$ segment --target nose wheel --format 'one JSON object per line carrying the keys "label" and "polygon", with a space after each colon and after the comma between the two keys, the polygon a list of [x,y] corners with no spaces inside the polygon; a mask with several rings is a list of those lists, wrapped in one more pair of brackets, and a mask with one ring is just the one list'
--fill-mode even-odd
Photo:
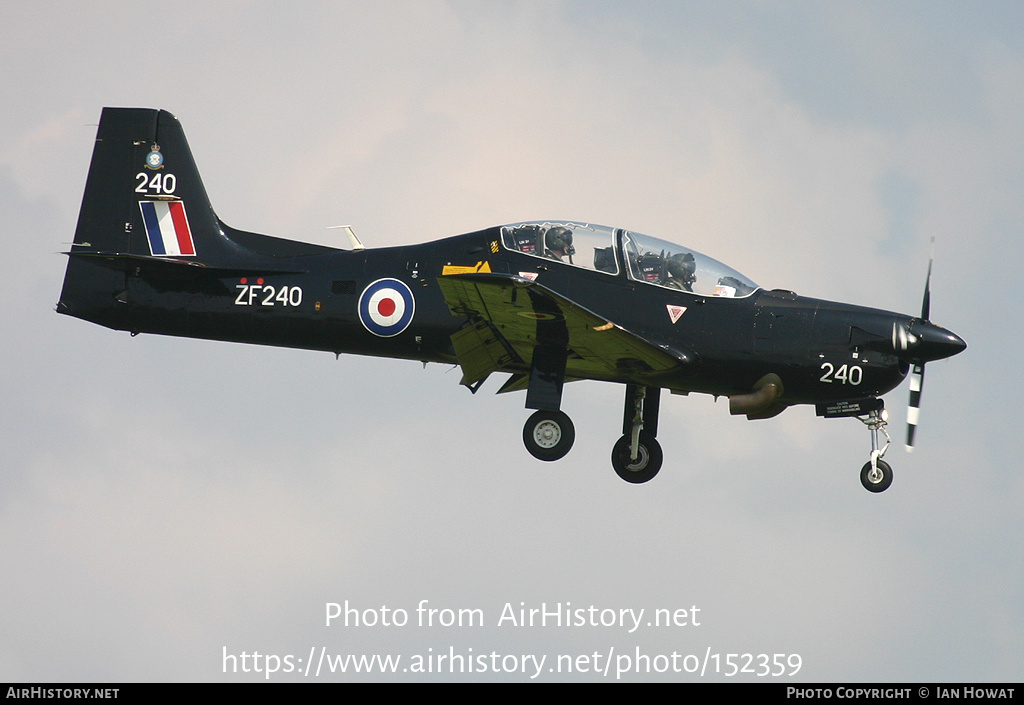
{"label": "nose wheel", "polygon": [[890,466],[884,460],[876,459],[874,465],[870,462],[866,463],[862,468],[860,476],[862,484],[866,489],[872,492],[877,493],[883,492],[891,485],[893,478],[893,473]]}

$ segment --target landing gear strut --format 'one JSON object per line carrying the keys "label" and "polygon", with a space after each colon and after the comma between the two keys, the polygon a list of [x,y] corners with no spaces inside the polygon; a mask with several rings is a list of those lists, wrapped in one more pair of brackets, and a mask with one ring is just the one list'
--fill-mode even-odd
{"label": "landing gear strut", "polygon": [[[881,459],[892,442],[886,429],[887,423],[887,414],[883,407],[869,412],[867,418],[858,417],[869,429],[871,433],[871,444],[872,448],[869,462],[865,464],[861,470],[860,476],[863,486],[868,490],[875,493],[883,492],[892,484],[893,474],[891,467]],[[884,446],[879,447],[879,433],[883,434],[886,440]]]}
{"label": "landing gear strut", "polygon": [[660,388],[649,388],[634,384],[628,384],[626,389],[623,419],[623,435],[614,445],[611,458],[613,467],[620,478],[628,482],[636,484],[647,482],[657,475],[661,467],[663,459],[662,450],[656,438],[660,398]]}

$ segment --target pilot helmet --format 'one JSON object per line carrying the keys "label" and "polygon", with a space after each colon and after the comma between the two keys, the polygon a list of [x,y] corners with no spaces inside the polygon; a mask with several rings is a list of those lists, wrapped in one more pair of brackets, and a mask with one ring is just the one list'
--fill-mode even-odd
{"label": "pilot helmet", "polygon": [[545,236],[548,250],[558,250],[570,255],[574,253],[572,231],[565,227],[556,225],[550,228]]}
{"label": "pilot helmet", "polygon": [[685,280],[693,277],[695,272],[695,261],[692,253],[687,252],[672,255],[667,258],[666,264],[668,271],[673,277]]}

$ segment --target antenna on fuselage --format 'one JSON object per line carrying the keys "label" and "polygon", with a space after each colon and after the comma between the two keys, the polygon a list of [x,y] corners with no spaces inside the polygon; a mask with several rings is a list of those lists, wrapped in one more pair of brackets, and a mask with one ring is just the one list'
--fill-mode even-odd
{"label": "antenna on fuselage", "polygon": [[365,249],[365,246],[360,242],[353,229],[350,225],[341,225],[339,226],[328,226],[328,229],[342,229],[346,231],[351,244],[354,251],[360,251]]}

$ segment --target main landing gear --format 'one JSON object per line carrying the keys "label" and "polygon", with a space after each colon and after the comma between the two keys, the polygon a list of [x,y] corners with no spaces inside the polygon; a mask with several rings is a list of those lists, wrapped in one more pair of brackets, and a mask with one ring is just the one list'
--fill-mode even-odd
{"label": "main landing gear", "polygon": [[[871,450],[869,462],[865,464],[861,470],[860,477],[863,486],[869,491],[876,493],[882,492],[889,488],[893,479],[893,473],[891,467],[882,459],[892,440],[886,430],[887,422],[887,413],[880,403],[878,408],[871,411],[867,417],[856,417],[868,427],[871,433]],[[884,446],[879,447],[879,433],[883,434],[886,440]]]}
{"label": "main landing gear", "polygon": [[566,455],[572,447],[575,438],[574,425],[567,415],[560,411],[552,411],[540,410],[531,415],[523,428],[523,438],[526,448],[535,458],[545,461],[552,461],[560,459]]}
{"label": "main landing gear", "polygon": [[613,468],[620,478],[628,482],[636,484],[647,482],[657,475],[662,465],[663,457],[660,445],[656,439],[658,416],[660,404],[660,389],[631,384],[627,384],[623,416],[623,435],[614,445],[611,457]]}
{"label": "main landing gear", "polygon": [[[662,465],[663,456],[660,445],[656,439],[660,401],[660,389],[628,384],[626,390],[623,415],[623,434],[614,445],[611,456],[612,465],[619,477],[628,482],[636,484],[647,482],[657,475]],[[535,458],[545,461],[553,461],[564,457],[572,447],[575,437],[574,426],[567,415],[558,410],[538,410],[528,419],[523,430],[523,441],[527,449]]]}

